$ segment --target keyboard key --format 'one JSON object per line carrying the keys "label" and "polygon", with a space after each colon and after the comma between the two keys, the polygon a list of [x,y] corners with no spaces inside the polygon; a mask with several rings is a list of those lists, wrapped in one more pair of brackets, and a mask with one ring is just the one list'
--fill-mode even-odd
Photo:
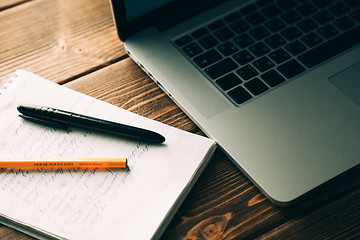
{"label": "keyboard key", "polygon": [[219,44],[218,40],[216,40],[213,36],[209,35],[208,35],[204,37],[199,40],[198,43],[205,49],[209,49]]}
{"label": "keyboard key", "polygon": [[265,40],[265,43],[273,49],[275,49],[282,46],[286,43],[286,40],[281,37],[280,35],[276,34],[270,37]]}
{"label": "keyboard key", "polygon": [[215,32],[214,33],[215,37],[221,41],[223,42],[228,40],[235,36],[235,35],[231,30],[226,27],[223,28]]}
{"label": "keyboard key", "polygon": [[185,45],[191,42],[192,40],[192,39],[189,35],[185,35],[187,36],[184,36],[176,40],[175,39],[175,44],[180,47]]}
{"label": "keyboard key", "polygon": [[268,90],[270,88],[264,84],[259,78],[255,78],[244,84],[244,85],[250,92],[256,96]]}
{"label": "keyboard key", "polygon": [[203,68],[208,66],[222,59],[223,57],[215,50],[213,49],[200,55],[194,58],[193,61],[201,68]]}
{"label": "keyboard key", "polygon": [[309,47],[313,47],[321,43],[323,40],[320,36],[313,32],[314,33],[311,33],[307,35],[300,39]]}
{"label": "keyboard key", "polygon": [[225,56],[231,55],[232,54],[238,51],[238,48],[231,42],[229,41],[225,43],[218,46],[217,49]]}
{"label": "keyboard key", "polygon": [[257,40],[260,40],[264,38],[270,34],[263,26],[258,26],[260,27],[257,27],[249,31],[249,34],[254,38]]}
{"label": "keyboard key", "polygon": [[249,62],[253,60],[254,59],[253,55],[252,55],[246,50],[244,50],[237,53],[232,56],[235,61],[241,65],[244,65]]}
{"label": "keyboard key", "polygon": [[291,41],[301,36],[302,35],[301,31],[296,28],[297,27],[292,26],[285,29],[286,30],[281,31],[282,36],[284,36],[287,40]]}
{"label": "keyboard key", "polygon": [[318,24],[311,19],[309,18],[303,20],[298,23],[297,22],[297,27],[301,29],[303,32],[307,33],[317,28],[318,26]]}
{"label": "keyboard key", "polygon": [[243,20],[239,20],[230,25],[230,28],[235,31],[235,32],[239,34],[249,29],[250,29],[250,25]]}
{"label": "keyboard key", "polygon": [[295,60],[291,60],[279,66],[277,69],[281,73],[287,78],[289,79],[298,75],[306,70],[302,65]]}
{"label": "keyboard key", "polygon": [[340,3],[336,3],[336,4],[330,7],[329,8],[330,12],[336,16],[340,16],[348,12],[349,10],[350,12],[350,8],[345,5],[346,4]]}
{"label": "keyboard key", "polygon": [[197,30],[192,33],[191,32],[191,36],[195,38],[196,39],[197,39],[204,36],[208,34],[210,32],[204,27],[202,28],[201,28]]}
{"label": "keyboard key", "polygon": [[294,56],[299,54],[303,52],[307,49],[306,46],[299,41],[297,40],[295,40],[295,41],[285,46],[285,49],[293,55],[294,55]]}
{"label": "keyboard key", "polygon": [[249,49],[256,57],[260,57],[269,52],[270,52],[270,50],[264,43],[260,42],[260,43],[255,44],[250,47]]}
{"label": "keyboard key", "polygon": [[307,16],[311,15],[317,11],[317,9],[313,4],[309,3],[305,3],[296,8],[298,12],[300,12],[303,16]]}
{"label": "keyboard key", "polygon": [[333,39],[332,39],[301,55],[298,58],[303,64],[309,68],[313,67],[330,58],[356,45],[360,42],[360,28],[359,26],[345,33],[340,35]]}
{"label": "keyboard key", "polygon": [[273,4],[267,6],[262,9],[262,13],[269,18],[271,18],[277,16],[282,12],[280,8]]}
{"label": "keyboard key", "polygon": [[251,66],[249,65],[247,65],[239,69],[236,73],[244,80],[248,80],[256,76],[257,76],[258,72]]}
{"label": "keyboard key", "polygon": [[226,58],[215,64],[205,69],[204,71],[210,78],[215,79],[220,77],[236,69],[238,66],[232,59],[228,58]]}
{"label": "keyboard key", "polygon": [[261,75],[261,79],[263,79],[270,87],[274,87],[280,84],[285,81],[285,78],[279,74],[279,73],[274,70],[271,70]]}
{"label": "keyboard key", "polygon": [[242,82],[239,77],[238,77],[233,73],[231,73],[217,80],[216,83],[219,86],[225,91],[226,91],[242,83]]}
{"label": "keyboard key", "polygon": [[256,26],[266,21],[266,19],[263,15],[258,12],[256,12],[252,14],[247,17],[246,18],[246,19],[251,25]]}
{"label": "keyboard key", "polygon": [[270,61],[267,57],[263,57],[259,59],[255,61],[254,61],[252,65],[258,70],[261,72],[264,72],[268,70],[273,67],[274,67],[274,63]]}
{"label": "keyboard key", "polygon": [[340,32],[337,29],[330,24],[327,25],[323,27],[319,28],[317,32],[323,37],[327,39],[332,37],[338,34]]}
{"label": "keyboard key", "polygon": [[283,49],[279,49],[269,54],[269,56],[275,63],[280,64],[288,60],[289,58],[290,60],[290,55],[285,51]]}
{"label": "keyboard key", "polygon": [[347,30],[355,25],[355,22],[350,19],[349,17],[345,16],[341,18],[334,21],[334,25],[339,28],[339,29],[344,31]]}
{"label": "keyboard key", "polygon": [[182,48],[183,52],[190,57],[196,56],[197,55],[202,52],[203,52],[203,51],[200,46],[195,43],[192,43]]}
{"label": "keyboard key", "polygon": [[327,23],[331,21],[334,17],[331,14],[325,10],[322,11],[314,15],[313,18],[315,21],[322,25]]}
{"label": "keyboard key", "polygon": [[208,25],[208,27],[210,30],[214,30],[213,31],[222,27],[225,26],[225,22],[224,21],[220,19],[220,20],[215,21]]}
{"label": "keyboard key", "polygon": [[292,10],[289,11],[281,15],[281,17],[286,23],[291,24],[292,24],[300,20],[301,18],[301,16],[294,11]]}
{"label": "keyboard key", "polygon": [[233,39],[234,43],[240,47],[241,48],[245,48],[254,43],[254,41],[251,37],[246,34],[244,34],[240,35],[240,36]]}
{"label": "keyboard key", "polygon": [[273,19],[269,21],[264,24],[270,31],[275,32],[276,32],[284,28],[285,28],[286,25],[280,20],[280,19],[277,18]]}
{"label": "keyboard key", "polygon": [[228,94],[237,104],[241,104],[251,99],[253,97],[242,87],[240,86],[228,92]]}

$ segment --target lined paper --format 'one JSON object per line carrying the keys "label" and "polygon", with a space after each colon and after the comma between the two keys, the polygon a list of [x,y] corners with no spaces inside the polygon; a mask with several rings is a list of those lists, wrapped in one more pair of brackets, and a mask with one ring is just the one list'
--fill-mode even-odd
{"label": "lined paper", "polygon": [[[215,147],[214,141],[150,120],[114,106],[58,85],[26,71],[18,70],[10,78],[12,82],[0,95],[0,138],[1,158],[62,157],[127,157],[129,169],[108,169],[104,171],[89,169],[56,169],[48,171],[41,169],[26,170],[16,169],[1,169],[0,174],[0,214],[7,219],[12,219],[25,232],[27,226],[45,234],[58,238],[81,239],[147,239],[159,237],[179,203],[185,196],[214,151]],[[20,104],[34,104],[62,109],[148,129],[162,134],[166,139],[165,144],[153,145],[81,129],[65,129],[39,125],[20,118],[16,108]],[[11,221],[1,220],[12,227]]]}

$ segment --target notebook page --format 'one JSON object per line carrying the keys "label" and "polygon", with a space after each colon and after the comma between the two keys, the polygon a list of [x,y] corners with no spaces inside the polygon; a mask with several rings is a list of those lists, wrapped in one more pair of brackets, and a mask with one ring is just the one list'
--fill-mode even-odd
{"label": "notebook page", "polygon": [[[0,139],[1,157],[127,157],[129,169],[99,171],[91,169],[59,169],[47,171],[40,169],[29,170],[7,169],[0,171],[0,211],[1,215],[46,233],[65,238],[76,239],[111,239],[115,238],[128,239],[149,239],[159,230],[161,224],[179,197],[190,183],[203,162],[207,161],[215,148],[214,142],[206,138],[188,133],[145,118],[58,85],[22,70],[18,70],[12,78],[12,82],[0,96]],[[20,118],[16,108],[19,104],[31,104],[53,107],[149,129],[161,133],[166,139],[166,143],[159,145],[151,145],[86,130],[72,129],[67,130],[35,124]]]}

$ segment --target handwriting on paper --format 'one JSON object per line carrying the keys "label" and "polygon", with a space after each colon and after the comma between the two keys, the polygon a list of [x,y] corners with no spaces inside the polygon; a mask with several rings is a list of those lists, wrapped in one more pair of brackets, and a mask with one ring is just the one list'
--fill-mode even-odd
{"label": "handwriting on paper", "polygon": [[[120,236],[125,239],[148,239],[159,234],[161,225],[169,216],[179,198],[185,191],[201,164],[205,163],[215,146],[214,142],[149,120],[90,97],[61,86],[19,69],[18,76],[0,98],[0,158],[53,157],[127,157],[129,169],[99,171],[95,169],[56,169],[52,170],[36,169],[31,170],[13,169],[0,169],[0,193],[1,197],[0,212],[3,220],[12,219],[11,224],[22,224],[37,232],[70,239],[98,239],[105,236],[109,237]],[[73,111],[92,116],[146,127],[166,134],[167,142],[162,145],[148,145],[99,133],[73,129],[69,131],[35,124],[24,120],[18,116],[17,106],[22,104],[43,105]],[[141,225],[141,231],[137,230]]]}
{"label": "handwriting on paper", "polygon": [[[0,133],[0,146],[3,146],[2,153],[4,156],[11,157],[24,157],[51,156],[63,157],[68,156],[72,156],[79,149],[81,144],[86,140],[87,136],[92,134],[92,132],[88,130],[82,130],[77,133],[70,134],[69,130],[42,126],[22,120],[18,120],[9,124],[6,130]],[[85,157],[91,154],[91,147],[86,154],[81,156]],[[19,151],[19,146],[21,146],[21,151]]]}
{"label": "handwriting on paper", "polygon": [[[136,168],[135,163],[139,161],[144,154],[149,151],[149,145],[140,143],[128,154],[128,159],[131,164],[130,169],[126,169],[114,170],[110,169],[103,171],[95,169],[68,169],[64,170],[60,168],[49,171],[40,169],[29,170],[13,169],[1,169],[0,174],[0,192],[8,195],[8,197],[14,196],[19,205],[37,208],[39,211],[34,212],[31,218],[33,223],[36,224],[42,219],[46,219],[47,216],[55,216],[67,218],[66,224],[75,224],[80,221],[85,221],[89,224],[94,224],[97,220],[101,219],[102,212],[106,210],[107,204],[104,200],[105,196],[107,200],[111,199],[111,195],[124,184],[131,173],[131,169]],[[80,211],[85,207],[92,211]],[[74,209],[81,209],[76,211]]]}
{"label": "handwriting on paper", "polygon": [[[118,155],[125,153],[128,160],[130,170],[111,170],[101,171],[94,169],[57,169],[51,170],[35,169],[31,170],[13,169],[0,169],[0,193],[19,206],[27,206],[29,210],[34,208],[34,212],[29,212],[30,221],[35,225],[45,220],[50,216],[56,216],[66,220],[63,224],[72,225],[84,221],[88,224],[93,224],[100,220],[107,206],[105,199],[112,199],[111,195],[125,184],[128,177],[135,168],[137,163],[149,150],[149,145],[140,143],[120,144],[118,139],[93,133],[88,130],[69,130],[43,126],[26,121],[17,116],[14,105],[10,108],[5,108],[4,112],[8,110],[7,116],[15,116],[11,118],[0,118],[1,125],[5,126],[0,133],[1,157],[23,158],[32,157],[68,157],[75,156],[86,157],[101,156],[112,157],[105,154]],[[85,208],[92,211],[81,211]]]}

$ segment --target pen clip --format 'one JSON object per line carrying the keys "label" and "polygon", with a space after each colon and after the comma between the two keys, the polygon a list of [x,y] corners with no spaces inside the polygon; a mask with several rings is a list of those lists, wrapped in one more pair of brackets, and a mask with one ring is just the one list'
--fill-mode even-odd
{"label": "pen clip", "polygon": [[65,125],[55,122],[43,120],[39,119],[24,115],[25,114],[19,114],[20,117],[31,122],[50,127],[58,128],[61,129],[68,130],[68,127]]}

